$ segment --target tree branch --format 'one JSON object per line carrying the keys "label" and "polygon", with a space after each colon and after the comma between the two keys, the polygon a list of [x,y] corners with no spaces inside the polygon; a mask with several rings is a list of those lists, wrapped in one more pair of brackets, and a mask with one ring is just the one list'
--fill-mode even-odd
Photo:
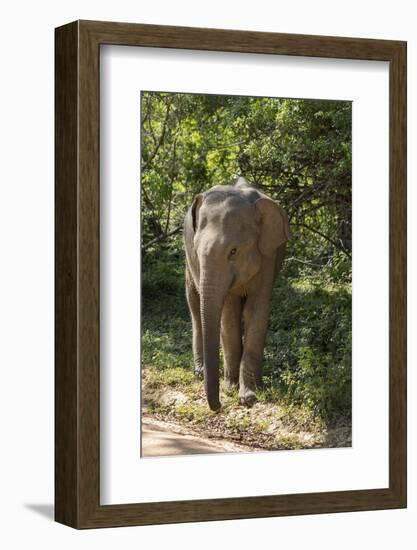
{"label": "tree branch", "polygon": [[163,124],[161,133],[154,149],[146,161],[143,162],[142,167],[142,171],[146,170],[147,168],[152,162],[156,155],[164,140],[168,121],[171,108],[172,104],[171,100],[167,105],[167,110]]}
{"label": "tree branch", "polygon": [[142,250],[145,250],[154,244],[161,241],[165,240],[169,237],[174,235],[182,230],[182,226],[180,226],[168,233],[165,233],[156,237],[147,243],[142,246]]}
{"label": "tree branch", "polygon": [[333,239],[321,232],[303,223],[294,223],[292,224],[301,227],[303,227],[316,234],[320,236],[332,244],[339,250],[343,251],[351,260],[351,255],[343,246]]}

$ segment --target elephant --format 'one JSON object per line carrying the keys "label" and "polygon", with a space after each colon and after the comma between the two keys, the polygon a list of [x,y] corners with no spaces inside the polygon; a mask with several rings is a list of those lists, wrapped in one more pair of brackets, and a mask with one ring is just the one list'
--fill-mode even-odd
{"label": "elephant", "polygon": [[204,385],[209,408],[216,412],[221,406],[219,395],[219,360],[220,338],[224,357],[224,385],[226,392],[239,385],[239,400],[241,404],[250,407],[256,402],[256,389],[261,386],[263,353],[274,281],[282,266],[289,233],[288,217],[284,209],[273,200],[250,184],[244,177],[239,177],[234,184],[217,185],[197,195],[186,214],[184,222],[184,243],[186,260],[185,277],[186,296],[192,323],[192,342],[195,373],[204,377]]}

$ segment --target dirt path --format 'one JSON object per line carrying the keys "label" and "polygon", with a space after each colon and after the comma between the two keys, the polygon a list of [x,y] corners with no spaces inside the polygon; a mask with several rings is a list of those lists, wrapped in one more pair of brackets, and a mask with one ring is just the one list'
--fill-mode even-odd
{"label": "dirt path", "polygon": [[142,420],[142,456],[147,457],[202,454],[224,453],[241,452],[252,452],[258,450],[253,448],[235,444],[230,442],[203,438],[189,433],[185,433],[179,426],[147,418]]}

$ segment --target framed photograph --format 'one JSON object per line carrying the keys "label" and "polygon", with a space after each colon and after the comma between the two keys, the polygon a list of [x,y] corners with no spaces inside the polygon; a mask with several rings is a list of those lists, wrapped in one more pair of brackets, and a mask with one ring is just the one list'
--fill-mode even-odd
{"label": "framed photograph", "polygon": [[56,29],[56,223],[55,520],[76,528],[89,528],[385,509],[406,507],[406,42],[88,21],[77,21]]}

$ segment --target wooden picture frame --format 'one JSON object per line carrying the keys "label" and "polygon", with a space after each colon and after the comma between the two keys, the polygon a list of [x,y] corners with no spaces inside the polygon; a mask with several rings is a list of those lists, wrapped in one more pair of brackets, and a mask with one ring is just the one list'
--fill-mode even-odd
{"label": "wooden picture frame", "polygon": [[[77,21],[56,29],[55,39],[56,113],[56,246],[55,477],[55,521],[77,528],[89,528],[246,518],[401,508],[406,507],[406,42],[193,28],[105,22]],[[185,501],[100,505],[99,428],[100,424],[99,287],[99,58],[100,46],[106,44],[314,57],[389,61],[390,108],[389,137],[389,397],[389,488],[378,489]]]}

